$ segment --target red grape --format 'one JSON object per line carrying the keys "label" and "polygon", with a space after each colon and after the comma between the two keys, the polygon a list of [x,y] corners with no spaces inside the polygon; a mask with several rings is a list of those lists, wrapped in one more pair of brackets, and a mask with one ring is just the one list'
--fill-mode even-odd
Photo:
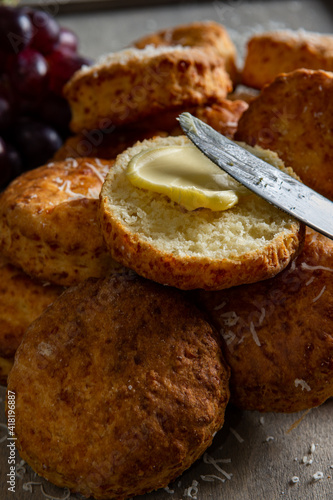
{"label": "red grape", "polygon": [[24,170],[34,168],[47,162],[62,145],[62,140],[69,136],[70,108],[62,94],[63,87],[76,71],[84,65],[90,65],[91,61],[78,54],[78,38],[74,32],[69,29],[60,27],[55,18],[44,9],[38,10],[28,7],[13,8],[0,6],[0,180],[0,189]]}
{"label": "red grape", "polygon": [[15,128],[15,141],[24,161],[24,167],[28,169],[34,168],[47,162],[62,145],[62,141],[58,133],[52,128],[40,122],[28,119],[21,119],[17,124]]}
{"label": "red grape", "polygon": [[21,173],[21,160],[19,155],[17,151],[10,145],[4,142],[4,141],[0,136],[0,188],[5,187],[10,181]]}
{"label": "red grape", "polygon": [[58,47],[46,58],[49,64],[49,76],[50,74],[49,86],[50,90],[58,95],[62,95],[63,86],[72,76],[72,75],[84,65],[90,65],[91,61],[76,54],[75,54],[70,50],[64,48]]}
{"label": "red grape", "polygon": [[28,46],[32,38],[33,30],[31,22],[28,16],[18,9],[8,7],[0,6],[0,46],[3,51],[9,53],[14,53],[16,54]]}
{"label": "red grape", "polygon": [[19,53],[17,57],[12,56],[8,64],[8,71],[10,79],[17,91],[25,97],[37,97],[39,98],[46,92],[48,80],[48,66],[47,62],[43,56],[33,49],[28,48]]}
{"label": "red grape", "polygon": [[78,48],[78,38],[76,34],[72,31],[69,29],[60,27],[60,33],[58,43],[58,47],[56,47],[67,49],[73,52],[77,52]]}
{"label": "red grape", "polygon": [[12,124],[14,119],[14,115],[12,107],[10,102],[6,99],[0,95],[0,129],[1,131],[5,130]]}
{"label": "red grape", "polygon": [[7,55],[5,51],[0,50],[0,75],[5,71],[7,59]]}
{"label": "red grape", "polygon": [[45,55],[52,51],[57,44],[59,39],[60,29],[59,25],[52,16],[43,11],[33,10],[29,11],[29,17],[33,25],[33,38],[30,46]]}
{"label": "red grape", "polygon": [[39,110],[39,114],[43,121],[44,122],[49,124],[55,128],[59,133],[68,135],[69,131],[69,123],[71,116],[70,108],[68,102],[63,98],[57,95],[53,94],[49,94],[45,100],[41,105]]}

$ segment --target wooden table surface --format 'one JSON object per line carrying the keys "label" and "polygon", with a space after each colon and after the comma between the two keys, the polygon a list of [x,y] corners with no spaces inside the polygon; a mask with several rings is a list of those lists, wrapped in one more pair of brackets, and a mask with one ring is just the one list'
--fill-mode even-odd
{"label": "wooden table surface", "polygon": [[[333,500],[333,447],[332,428],[333,398],[320,407],[298,414],[264,414],[240,411],[230,406],[227,411],[225,425],[215,437],[213,444],[204,457],[199,460],[173,484],[168,488],[137,498],[148,500],[177,500],[189,498],[200,500],[270,500],[280,499],[297,500]],[[333,17],[332,2],[308,1],[261,1],[230,0],[152,7],[59,15],[55,7],[53,11],[62,25],[72,28],[79,34],[82,54],[92,57],[123,48],[136,38],[160,28],[197,20],[212,19],[220,22],[226,26],[238,49],[241,61],[247,39],[255,32],[280,28],[303,29],[328,33],[333,31]],[[82,497],[78,495],[70,495],[68,491],[57,488],[39,477],[16,455],[17,472],[15,493],[8,491],[9,451],[4,410],[5,388],[0,388],[0,500],[28,500],[77,499]],[[316,481],[313,477],[318,472],[322,472],[323,478]],[[300,417],[304,418],[291,430]],[[297,477],[299,482],[293,482],[292,477]]]}

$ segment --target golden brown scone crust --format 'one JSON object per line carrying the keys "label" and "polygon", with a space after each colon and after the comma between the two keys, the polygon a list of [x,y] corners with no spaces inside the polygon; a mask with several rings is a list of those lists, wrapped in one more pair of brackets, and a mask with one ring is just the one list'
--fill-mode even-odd
{"label": "golden brown scone crust", "polygon": [[[268,204],[258,197],[246,197],[240,203],[226,211],[214,212],[208,209],[199,209],[195,211],[188,211],[162,194],[134,187],[126,177],[126,168],[131,158],[145,149],[157,146],[180,145],[188,144],[189,140],[184,137],[166,137],[139,143],[118,156],[113,169],[109,172],[101,192],[101,227],[106,244],[114,259],[146,278],[185,290],[200,288],[208,290],[216,290],[271,277],[286,267],[297,254],[304,237],[304,228],[295,219],[282,217],[282,212]],[[240,250],[238,243],[240,239],[244,243]]]}
{"label": "golden brown scone crust", "polygon": [[69,137],[64,144],[56,153],[53,159],[56,161],[61,161],[70,157],[74,158],[81,157],[96,157],[106,159],[112,159],[129,147],[133,146],[136,142],[156,137],[164,137],[168,135],[179,135],[184,134],[177,121],[179,114],[187,110],[220,132],[232,138],[237,129],[239,118],[248,106],[246,102],[240,99],[232,101],[224,98],[221,102],[210,105],[187,108],[182,108],[172,112],[162,113],[151,119],[136,123],[131,126],[119,127],[112,131],[103,131],[99,130],[89,131]]}
{"label": "golden brown scone crust", "polygon": [[233,138],[238,126],[238,122],[243,113],[245,112],[249,105],[243,100],[239,99],[233,100],[225,99],[219,103],[215,103],[210,106],[197,107],[192,114],[209,125],[222,134],[230,138]]}
{"label": "golden brown scone crust", "polygon": [[113,269],[121,267],[113,261],[106,249],[100,230],[98,218],[98,198],[103,180],[110,166],[110,162],[94,159],[83,158],[48,164],[23,174],[12,182],[0,196],[0,250],[4,256],[31,276],[59,285],[68,286],[79,282],[89,277],[98,277]]}
{"label": "golden brown scone crust", "polygon": [[28,326],[64,291],[63,287],[41,283],[31,278],[18,268],[10,264],[0,255],[0,273],[1,277],[0,286],[0,356],[11,359],[14,355]]}
{"label": "golden brown scone crust", "polygon": [[303,70],[297,70],[291,73],[281,75],[272,83],[264,88],[258,98],[251,103],[239,120],[236,138],[252,145],[258,145],[263,148],[275,151],[284,162],[292,168],[305,184],[327,197],[333,200],[333,138],[331,132],[333,128],[333,73],[321,71]]}
{"label": "golden brown scone crust", "polygon": [[248,43],[244,67],[242,73],[242,83],[251,87],[260,89],[265,85],[273,81],[279,74],[291,72],[297,69],[304,68],[308,69],[333,71],[333,36],[301,31],[296,31],[282,30],[280,31],[268,32],[256,35],[251,38]]}
{"label": "golden brown scone crust", "polygon": [[269,280],[220,292],[201,292],[198,301],[223,337],[223,352],[231,370],[230,390],[233,403],[242,409],[279,412],[295,412],[317,406],[333,395],[333,242],[308,228],[303,251],[289,267],[277,276]]}
{"label": "golden brown scone crust", "polygon": [[230,74],[232,81],[236,83],[238,79],[238,72],[236,64],[237,53],[236,48],[231,39],[225,27],[218,23],[213,21],[205,21],[203,22],[194,22],[189,24],[172,27],[147,35],[134,42],[134,46],[141,49],[151,44],[155,46],[170,46],[179,45],[191,47],[199,47],[208,51],[213,51],[219,56],[223,58],[227,72]]}
{"label": "golden brown scone crust", "polygon": [[211,442],[214,434],[223,424],[225,408],[229,397],[228,383],[229,371],[223,360],[217,336],[200,312],[177,291],[136,277],[120,277],[115,275],[101,280],[89,280],[68,290],[29,328],[17,353],[9,381],[9,389],[16,394],[16,430],[21,457],[29,463],[36,472],[54,483],[99,499],[123,499],[165,486],[193,463],[204,451]]}
{"label": "golden brown scone crust", "polygon": [[142,50],[133,48],[116,54],[113,58],[86,69],[77,72],[64,88],[64,93],[71,107],[72,113],[71,129],[76,133],[83,130],[102,129],[136,122],[165,111],[177,109],[181,106],[191,106],[200,105],[225,98],[232,87],[230,79],[224,68],[223,60],[212,53],[207,53],[200,49],[192,48],[158,48],[148,47]]}

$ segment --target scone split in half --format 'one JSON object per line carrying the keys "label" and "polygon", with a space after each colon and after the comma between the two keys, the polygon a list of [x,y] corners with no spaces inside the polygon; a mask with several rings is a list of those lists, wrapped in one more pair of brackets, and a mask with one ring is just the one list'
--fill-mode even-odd
{"label": "scone split in half", "polygon": [[[105,241],[114,259],[136,271],[140,275],[158,282],[184,289],[202,288],[208,290],[217,290],[245,283],[249,283],[272,277],[284,268],[297,253],[304,236],[304,228],[294,219],[255,195],[250,194],[229,210],[213,212],[209,209],[187,210],[182,206],[162,194],[133,186],[126,174],[129,162],[134,156],[151,147],[178,146],[190,144],[188,138],[182,137],[157,138],[140,143],[119,155],[113,168],[107,176],[101,192],[101,226]],[[251,151],[282,169],[283,165],[277,156],[266,151],[251,148]]]}

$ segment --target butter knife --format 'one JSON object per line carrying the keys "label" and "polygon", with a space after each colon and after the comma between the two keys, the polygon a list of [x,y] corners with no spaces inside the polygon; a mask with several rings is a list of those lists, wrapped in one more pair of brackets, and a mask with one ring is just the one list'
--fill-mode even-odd
{"label": "butter knife", "polygon": [[283,210],[308,226],[328,237],[333,239],[333,203],[329,200],[284,172],[257,157],[189,113],[185,112],[179,116],[179,121],[183,130],[190,140],[213,162],[232,177],[246,187],[272,204]]}

